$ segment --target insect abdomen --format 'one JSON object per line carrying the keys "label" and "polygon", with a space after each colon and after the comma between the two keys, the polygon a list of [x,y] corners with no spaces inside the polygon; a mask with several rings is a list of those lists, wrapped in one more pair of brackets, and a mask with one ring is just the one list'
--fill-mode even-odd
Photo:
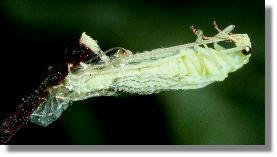
{"label": "insect abdomen", "polygon": [[218,56],[216,51],[212,49],[207,52],[203,49],[199,47],[200,48],[190,48],[183,50],[176,56],[174,56],[170,59],[166,59],[160,63],[154,63],[147,67],[143,67],[140,71],[138,69],[134,69],[123,76],[116,78],[114,85],[118,90],[130,93],[145,94],[149,94],[159,92],[164,90],[179,89],[191,89],[200,88],[209,84],[215,81],[221,81],[226,78],[230,68],[228,67],[226,62]]}

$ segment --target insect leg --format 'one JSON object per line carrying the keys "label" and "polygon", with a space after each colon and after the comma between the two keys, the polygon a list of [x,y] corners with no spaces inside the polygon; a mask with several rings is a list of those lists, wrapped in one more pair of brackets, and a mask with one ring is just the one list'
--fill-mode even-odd
{"label": "insect leg", "polygon": [[204,35],[202,30],[198,29],[196,29],[192,26],[190,26],[190,28],[192,31],[197,37],[196,42],[201,44],[206,48],[208,48],[207,44],[206,44],[202,41],[205,40],[210,39],[208,37]]}
{"label": "insect leg", "polygon": [[[106,55],[116,50],[118,50],[114,53],[118,53],[116,52],[120,50],[121,49],[125,49],[121,47],[114,47],[112,48],[111,48],[107,50],[106,49],[103,53],[107,54]],[[86,61],[87,64],[91,63],[99,57],[100,56],[94,56],[96,57],[92,57],[89,61]]]}
{"label": "insect leg", "polygon": [[225,48],[221,46],[217,43],[214,43],[213,45],[215,50],[220,51],[221,50],[225,50]]}
{"label": "insect leg", "polygon": [[217,21],[213,21],[214,28],[219,32],[216,36],[215,34],[215,37],[220,38],[225,38],[229,39],[234,42],[236,42],[236,40],[229,35],[231,35],[231,31],[235,28],[235,25],[231,25],[222,30],[220,29],[219,28],[216,22]]}
{"label": "insect leg", "polygon": [[213,24],[216,30],[220,33],[224,32],[230,35],[232,30],[235,28],[235,25],[230,25],[224,29],[223,30],[219,29],[218,25],[217,25],[216,21],[213,21]]}
{"label": "insect leg", "polygon": [[109,58],[99,47],[96,40],[93,39],[89,36],[85,34],[87,33],[83,33],[81,36],[80,40],[80,44],[85,46],[85,47],[89,49],[94,53],[103,61],[106,63],[108,63],[110,59]]}

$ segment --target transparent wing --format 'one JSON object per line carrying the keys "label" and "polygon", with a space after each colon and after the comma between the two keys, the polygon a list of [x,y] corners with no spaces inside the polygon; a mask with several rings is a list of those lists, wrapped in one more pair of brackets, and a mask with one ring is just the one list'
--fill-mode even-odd
{"label": "transparent wing", "polygon": [[45,127],[47,126],[59,118],[63,112],[64,111],[65,111],[72,102],[73,101],[67,100],[69,99],[57,98],[56,95],[56,90],[52,90],[49,95],[45,100],[44,102],[40,104],[40,105],[32,114],[29,119],[32,122]]}

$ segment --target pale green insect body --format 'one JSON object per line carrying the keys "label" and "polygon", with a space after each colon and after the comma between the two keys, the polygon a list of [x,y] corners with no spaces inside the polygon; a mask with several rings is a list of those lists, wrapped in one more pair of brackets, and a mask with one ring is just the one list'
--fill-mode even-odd
{"label": "pale green insect body", "polygon": [[66,92],[60,93],[59,97],[66,97],[75,101],[85,99],[92,96],[106,96],[115,94],[118,91],[122,91],[133,94],[150,94],[159,92],[165,90],[176,90],[181,89],[183,90],[201,88],[215,81],[222,81],[227,77],[229,72],[233,72],[248,62],[250,55],[245,56],[239,51],[231,53],[233,54],[224,53],[224,50],[218,51],[209,47],[208,49],[197,46],[196,47],[177,50],[172,51],[167,57],[160,59],[156,58],[152,59],[143,59],[138,62],[132,57],[124,59],[126,63],[123,67],[117,66],[108,66],[100,68],[99,69],[93,65],[89,66],[85,69],[78,72],[78,73],[69,75],[66,79],[65,86],[64,85],[65,91],[68,89],[74,89],[74,92]]}
{"label": "pale green insect body", "polygon": [[[127,56],[116,57],[105,61],[91,64],[82,63],[79,70],[71,73],[66,77],[63,83],[53,88],[48,99],[34,112],[30,118],[31,121],[43,126],[47,126],[59,117],[71,102],[98,96],[111,96],[120,92],[124,92],[132,94],[150,94],[162,91],[175,90],[184,90],[201,88],[216,81],[222,81],[227,77],[230,72],[234,72],[248,62],[251,54],[246,55],[242,53],[251,48],[251,43],[247,34],[239,34],[227,35],[235,26],[231,25],[215,36],[203,41],[166,48],[132,54],[130,51],[126,50]],[[230,48],[225,48],[219,45],[218,42],[225,42],[230,40],[234,41],[234,46]],[[97,48],[96,42],[90,42]],[[207,47],[207,44],[213,44],[213,47]],[[106,57],[99,48],[102,57]]]}

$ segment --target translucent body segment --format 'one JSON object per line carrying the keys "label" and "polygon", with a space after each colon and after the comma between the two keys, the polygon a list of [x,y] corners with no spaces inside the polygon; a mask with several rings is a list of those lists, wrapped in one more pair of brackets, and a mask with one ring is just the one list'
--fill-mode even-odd
{"label": "translucent body segment", "polygon": [[60,117],[64,110],[66,110],[69,105],[70,105],[71,101],[65,99],[57,98],[56,96],[56,92],[54,91],[52,91],[45,101],[33,112],[29,119],[32,122],[40,125],[45,127],[52,123],[52,122],[56,120]]}
{"label": "translucent body segment", "polygon": [[230,55],[225,54],[221,54],[215,50],[210,48],[208,51],[204,48],[199,47],[195,48],[188,48],[180,50],[176,50],[176,52],[169,52],[173,55],[160,59],[155,59],[152,61],[148,59],[141,60],[137,62],[133,59],[131,63],[137,63],[135,64],[126,64],[123,68],[107,67],[99,69],[95,69],[94,65],[89,65],[86,70],[81,71],[77,74],[73,74],[67,77],[66,84],[69,86],[64,88],[76,89],[72,92],[59,93],[62,97],[66,97],[75,101],[84,99],[93,96],[98,96],[111,95],[118,91],[122,91],[133,94],[150,94],[162,91],[162,90],[181,89],[189,89],[201,87],[215,81],[222,81],[227,77],[228,73],[239,68],[248,62],[250,56],[244,56],[239,52],[235,52]]}

